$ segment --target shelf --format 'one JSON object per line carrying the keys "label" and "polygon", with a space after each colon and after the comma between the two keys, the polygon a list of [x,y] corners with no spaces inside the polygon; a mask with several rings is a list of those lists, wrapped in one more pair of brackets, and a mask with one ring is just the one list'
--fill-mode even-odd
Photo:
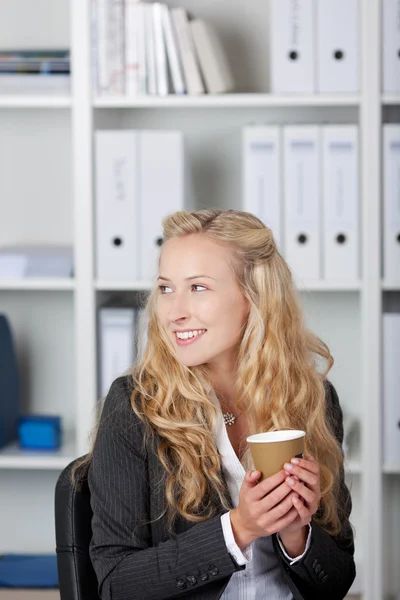
{"label": "shelf", "polygon": [[292,95],[254,94],[237,94],[228,94],[212,95],[206,94],[197,96],[179,95],[171,95],[164,97],[152,96],[122,97],[99,97],[94,100],[94,107],[99,108],[180,108],[235,107],[249,107],[254,106],[261,107],[326,106],[358,106],[361,98],[357,95]]}
{"label": "shelf", "polygon": [[390,94],[383,94],[382,97],[382,103],[385,105],[400,105],[400,93],[392,93]]}
{"label": "shelf", "polygon": [[143,281],[130,282],[128,281],[99,281],[95,283],[95,289],[101,291],[150,291],[153,286],[153,282]]}
{"label": "shelf", "polygon": [[[325,292],[326,291],[335,291],[339,292],[346,291],[360,291],[362,286],[361,282],[334,282],[319,280],[321,281],[305,281],[296,283],[300,292],[317,291]],[[97,281],[95,284],[95,289],[105,291],[142,291],[140,290],[150,291],[153,285],[151,282],[143,281],[134,282],[124,281]]]}
{"label": "shelf", "polygon": [[0,280],[0,290],[11,291],[23,290],[28,291],[64,291],[73,290],[75,287],[75,279],[41,278],[42,279],[31,278],[23,278],[25,279],[4,280]]}
{"label": "shelf", "polygon": [[0,94],[0,108],[69,108],[72,104],[71,97],[65,96],[30,94]]}
{"label": "shelf", "polygon": [[383,291],[400,291],[400,282],[397,282],[383,281],[381,285]]}
{"label": "shelf", "polygon": [[397,464],[390,464],[384,465],[382,471],[384,474],[395,475],[400,475],[400,462]]}
{"label": "shelf", "polygon": [[69,438],[59,451],[47,451],[21,450],[18,446],[18,441],[10,444],[4,448],[0,449],[0,469],[19,469],[56,470],[61,470],[77,457],[75,449],[75,443],[73,438]]}
{"label": "shelf", "polygon": [[297,281],[297,287],[299,291],[314,291],[327,292],[325,291],[341,292],[345,291],[356,292],[360,291],[362,288],[362,281],[326,281],[322,280],[316,281],[305,281]]}

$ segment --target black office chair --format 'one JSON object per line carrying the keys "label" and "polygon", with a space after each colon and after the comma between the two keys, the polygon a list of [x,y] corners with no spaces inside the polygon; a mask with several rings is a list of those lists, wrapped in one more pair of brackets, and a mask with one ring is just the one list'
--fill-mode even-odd
{"label": "black office chair", "polygon": [[58,479],[55,491],[55,522],[57,565],[61,600],[99,600],[97,579],[89,555],[89,546],[92,534],[91,526],[92,512],[90,504],[90,493],[86,479],[84,479],[79,489],[71,483],[71,471],[76,462],[81,459],[75,459],[63,470]]}

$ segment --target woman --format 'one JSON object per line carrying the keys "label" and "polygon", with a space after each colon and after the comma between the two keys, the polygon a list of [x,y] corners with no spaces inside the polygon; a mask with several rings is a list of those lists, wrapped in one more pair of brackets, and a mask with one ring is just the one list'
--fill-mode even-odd
{"label": "woman", "polygon": [[[180,211],[163,219],[164,235],[160,254],[158,280],[147,301],[148,341],[131,374],[115,380],[106,398],[93,449],[87,460],[93,513],[91,555],[103,600],[159,600],[173,598],[240,600],[343,599],[355,578],[353,531],[349,521],[351,498],[344,481],[342,442],[343,437],[342,414],[336,391],[325,377],[334,362],[326,345],[305,327],[301,308],[288,266],[278,252],[270,229],[252,214],[233,210]],[[304,459],[293,460],[273,476],[259,483],[260,472],[253,472],[246,436],[254,433],[288,428],[306,430]],[[316,364],[324,358],[326,367],[319,372]]]}

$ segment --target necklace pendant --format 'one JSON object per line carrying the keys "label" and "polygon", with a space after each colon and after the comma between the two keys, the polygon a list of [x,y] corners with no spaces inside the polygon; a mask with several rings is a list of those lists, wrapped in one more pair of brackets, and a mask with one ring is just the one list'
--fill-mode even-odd
{"label": "necklace pendant", "polygon": [[223,413],[223,416],[225,424],[230,426],[234,424],[236,419],[236,417],[231,413]]}

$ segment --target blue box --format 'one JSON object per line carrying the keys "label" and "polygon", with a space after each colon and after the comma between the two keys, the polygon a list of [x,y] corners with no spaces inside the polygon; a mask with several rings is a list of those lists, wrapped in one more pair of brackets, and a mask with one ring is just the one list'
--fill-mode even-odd
{"label": "blue box", "polygon": [[58,580],[57,561],[56,554],[37,555],[7,554],[0,557],[0,588],[59,588]]}
{"label": "blue box", "polygon": [[61,444],[61,417],[57,416],[32,415],[19,418],[18,432],[20,447],[24,449],[47,450],[55,450],[60,448]]}

